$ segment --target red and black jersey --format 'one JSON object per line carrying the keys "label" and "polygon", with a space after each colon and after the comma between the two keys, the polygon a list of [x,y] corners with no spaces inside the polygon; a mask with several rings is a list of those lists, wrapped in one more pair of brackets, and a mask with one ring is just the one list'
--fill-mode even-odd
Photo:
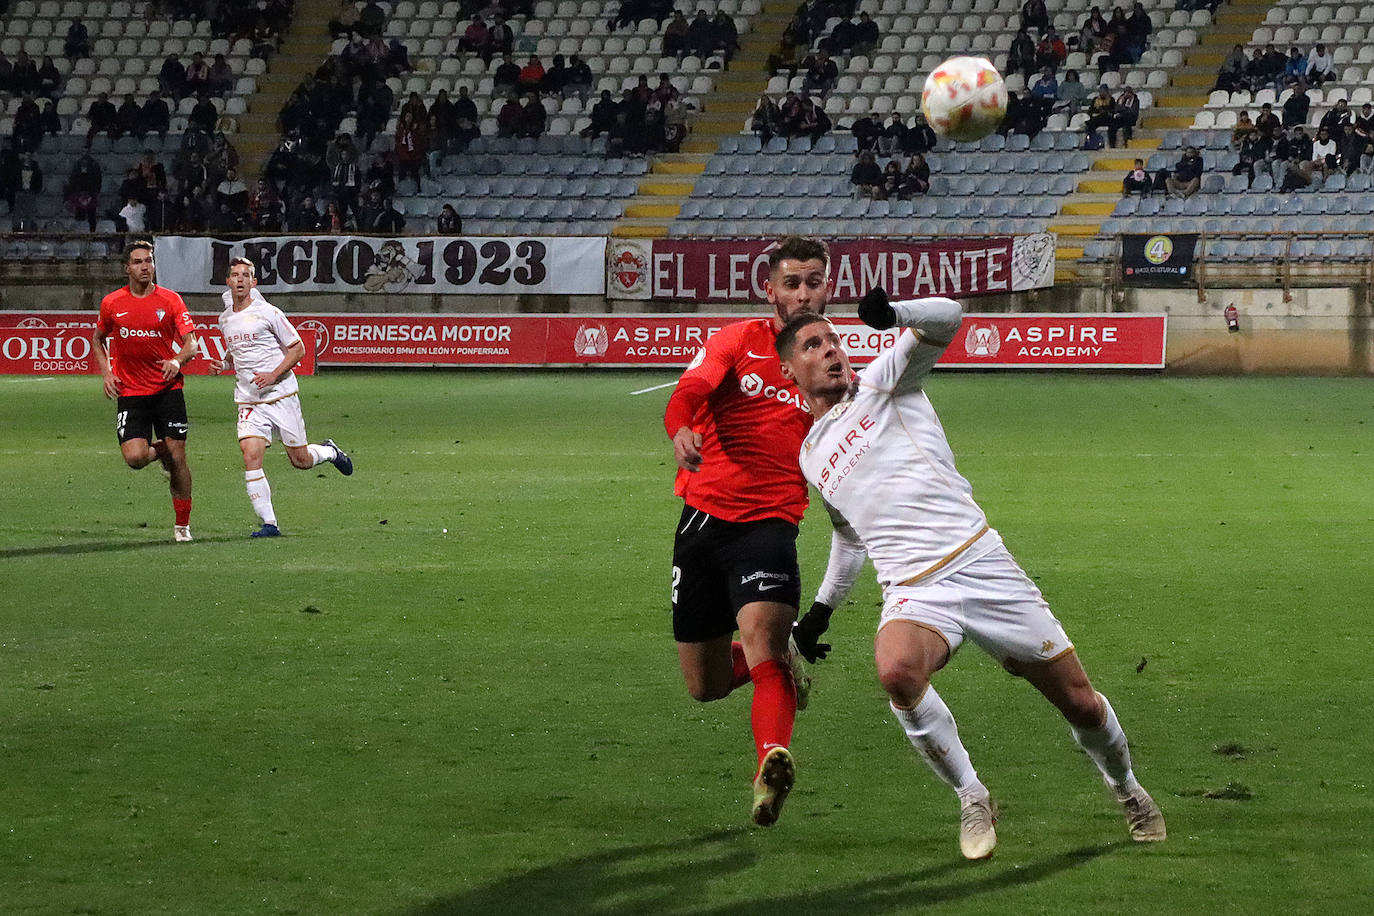
{"label": "red and black jersey", "polygon": [[712,336],[683,374],[667,406],[664,423],[670,438],[684,425],[702,434],[702,462],[697,472],[678,470],[674,491],[692,507],[726,521],[743,522],[776,517],[798,524],[808,503],[807,484],[799,469],[799,451],[813,419],[796,387],[782,375],[774,343],[776,336],[771,317],[732,324]]}
{"label": "red and black jersey", "polygon": [[169,383],[156,363],[174,358],[179,351],[185,335],[194,331],[194,323],[178,293],[154,285],[145,296],[137,297],[126,286],[109,294],[101,302],[98,326],[105,335],[113,372],[120,380],[120,396],[150,395],[183,387],[183,377],[179,374]]}

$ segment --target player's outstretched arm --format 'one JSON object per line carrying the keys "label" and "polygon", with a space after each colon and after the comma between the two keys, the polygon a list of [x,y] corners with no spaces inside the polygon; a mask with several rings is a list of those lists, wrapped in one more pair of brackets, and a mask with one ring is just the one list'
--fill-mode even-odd
{"label": "player's outstretched arm", "polygon": [[885,330],[894,326],[897,321],[897,314],[890,304],[887,292],[881,287],[875,287],[865,294],[858,304],[858,314],[861,320],[869,326],[879,330]]}

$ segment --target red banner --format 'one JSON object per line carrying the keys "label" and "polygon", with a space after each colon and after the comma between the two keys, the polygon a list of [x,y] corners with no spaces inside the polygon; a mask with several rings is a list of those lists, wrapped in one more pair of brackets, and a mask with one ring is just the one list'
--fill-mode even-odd
{"label": "red banner", "polygon": [[[0,374],[56,375],[61,374],[99,374],[99,365],[91,353],[93,324],[88,321],[84,328],[72,320],[60,327],[8,326],[0,325]],[[200,357],[187,361],[182,372],[188,375],[208,375],[210,361],[223,359],[225,351],[223,340],[218,330],[212,326],[205,326],[201,317],[197,322],[197,336],[200,347]],[[304,328],[300,333],[307,352],[294,369],[296,375],[314,375],[316,368],[316,338],[313,331]]]}
{"label": "red banner", "polygon": [[[1047,287],[1053,285],[1054,237],[1047,234],[914,242],[893,239],[860,239],[830,243],[833,298],[836,302],[855,302],[873,287],[885,287],[895,300],[937,295],[964,298]],[[676,300],[703,303],[761,303],[767,301],[764,283],[768,275],[768,256],[777,245],[775,240],[724,240],[656,239],[650,244],[633,240],[613,240],[608,257],[608,294],[615,297]]]}
{"label": "red banner", "polygon": [[[586,365],[613,367],[683,367],[710,336],[747,315],[520,315],[313,314],[289,316],[304,338],[314,335],[314,355],[323,365],[436,366],[511,366],[524,367]],[[969,315],[939,365],[963,367],[1086,368],[1156,368],[1164,366],[1165,317],[1119,314]],[[65,370],[33,366],[88,360],[90,328],[93,320],[88,313],[0,313],[0,372],[96,371],[93,367]],[[896,342],[897,330],[875,331],[851,317],[834,317],[852,362],[862,366]],[[209,357],[219,359],[224,351],[212,316],[193,316]],[[204,372],[205,360],[195,360],[186,370]],[[30,345],[28,335],[50,343]]]}

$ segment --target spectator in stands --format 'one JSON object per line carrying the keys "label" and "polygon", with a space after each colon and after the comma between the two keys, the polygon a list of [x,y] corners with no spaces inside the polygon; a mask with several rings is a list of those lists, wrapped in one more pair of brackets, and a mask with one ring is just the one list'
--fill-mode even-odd
{"label": "spectator in stands", "polygon": [[362,177],[358,164],[358,155],[351,143],[336,146],[335,158],[331,162],[327,160],[330,171],[330,191],[333,203],[341,214],[348,216],[356,206],[362,186]]}
{"label": "spectator in stands", "polygon": [[20,50],[15,59],[10,77],[10,88],[14,93],[21,94],[28,92],[38,92],[40,85],[40,80],[37,67],[25,51]]}
{"label": "spectator in stands", "polygon": [[1060,86],[1055,74],[1055,68],[1051,65],[1046,65],[1040,75],[1031,86],[1027,103],[1038,106],[1044,115],[1048,115],[1054,107],[1057,100]]}
{"label": "spectator in stands", "polygon": [[689,24],[682,10],[675,10],[670,20],[662,32],[662,50],[664,56],[672,56],[681,59],[687,52],[687,40]]}
{"label": "spectator in stands", "polygon": [[1079,77],[1078,71],[1074,69],[1068,69],[1065,73],[1064,79],[1059,83],[1056,95],[1057,107],[1061,107],[1071,116],[1077,113],[1079,109],[1091,94]]}
{"label": "spectator in stands", "polygon": [[239,177],[236,169],[231,168],[225,174],[223,179],[216,188],[216,203],[220,206],[228,206],[233,213],[244,213],[248,203],[249,192],[246,186]]}
{"label": "spectator in stands", "polygon": [[1145,167],[1144,159],[1135,158],[1131,169],[1127,172],[1122,182],[1122,197],[1128,197],[1137,193],[1144,197],[1149,197],[1152,191],[1153,183]]}
{"label": "spectator in stands", "polygon": [[642,134],[631,118],[631,110],[626,108],[623,104],[616,109],[614,122],[607,132],[607,158],[616,158],[637,153],[643,140]]}
{"label": "spectator in stands", "polygon": [[321,230],[324,222],[316,207],[313,197],[307,195],[301,197],[297,203],[290,208],[286,216],[286,227],[289,232],[296,233],[311,233]]}
{"label": "spectator in stands", "polygon": [[1238,151],[1241,145],[1247,138],[1250,132],[1255,126],[1247,112],[1243,111],[1238,113],[1236,123],[1232,129],[1229,144],[1230,148]]}
{"label": "spectator in stands", "polygon": [[418,188],[421,178],[421,173],[429,149],[428,134],[424,117],[417,118],[412,110],[403,111],[395,133],[393,155],[397,172],[397,180],[411,178]]}
{"label": "spectator in stands", "polygon": [[14,213],[19,177],[20,160],[16,149],[12,145],[0,147],[0,199],[5,201],[10,213]]}
{"label": "spectator in stands", "polygon": [[903,152],[910,154],[926,154],[935,148],[937,137],[921,112],[917,111],[913,117],[912,123],[908,126],[903,145]]}
{"label": "spectator in stands", "polygon": [[354,0],[342,0],[333,18],[329,20],[327,26],[332,38],[347,38],[353,36],[360,16]]}
{"label": "spectator in stands", "polygon": [[1245,56],[1243,44],[1235,44],[1223,61],[1219,68],[1217,78],[1214,84],[1214,91],[1225,91],[1229,92],[1241,90],[1248,87],[1248,82],[1245,71],[1248,62]]}
{"label": "spectator in stands", "polygon": [[1127,145],[1133,137],[1133,130],[1139,120],[1140,112],[1140,99],[1132,87],[1126,85],[1116,99],[1115,108],[1108,130],[1108,145],[1114,148],[1117,144],[1118,130]]}
{"label": "spectator in stands", "polygon": [[589,65],[580,55],[574,54],[569,58],[568,67],[568,73],[563,90],[563,98],[569,98],[575,94],[585,103],[593,88],[594,79]]}
{"label": "spectator in stands", "polygon": [[337,202],[331,201],[326,205],[326,209],[321,221],[323,231],[332,234],[339,234],[356,228],[356,225],[346,210],[342,209]]}
{"label": "spectator in stands", "polygon": [[1257,128],[1251,127],[1239,145],[1237,163],[1232,170],[1232,174],[1245,174],[1247,178],[1247,187],[1253,186],[1257,170],[1267,170],[1272,144]]}
{"label": "spectator in stands", "polygon": [[185,94],[197,95],[210,92],[210,70],[209,65],[201,52],[197,51],[192,54],[192,60],[185,70]]}
{"label": "spectator in stands", "polygon": [[542,93],[560,98],[564,98],[563,91],[568,79],[569,71],[564,55],[555,53],[552,60],[552,65],[546,69],[543,80],[539,88]]}
{"label": "spectator in stands", "polygon": [[149,97],[142,106],[139,124],[139,134],[144,135],[155,132],[164,138],[170,129],[170,110],[159,90],[153,90]]}
{"label": "spectator in stands", "polygon": [[479,14],[474,17],[458,41],[458,51],[474,54],[489,62],[491,55],[489,30],[483,17]]}
{"label": "spectator in stands", "polygon": [[450,99],[446,89],[440,89],[435,100],[428,109],[426,120],[429,137],[428,167],[431,174],[437,174],[443,155],[449,152],[457,152],[454,141],[458,131],[456,107]]}
{"label": "spectator in stands", "polygon": [[615,124],[619,106],[608,90],[602,90],[600,98],[593,106],[590,115],[590,124],[582,132],[582,136],[594,139],[602,134],[608,133]]}
{"label": "spectator in stands", "polygon": [[219,234],[236,234],[246,232],[247,226],[243,210],[237,210],[227,203],[220,203],[210,216],[207,222],[207,230]]}
{"label": "spectator in stands", "polygon": [[12,226],[15,232],[32,231],[36,228],[37,200],[43,189],[44,177],[40,164],[32,151],[23,151],[19,160],[12,213]]}
{"label": "spectator in stands", "polygon": [[521,69],[518,78],[518,88],[522,93],[535,90],[542,86],[546,71],[540,60],[537,56],[531,56]]}
{"label": "spectator in stands", "polygon": [[146,216],[148,207],[136,197],[127,197],[123,206],[118,212],[118,218],[115,222],[118,229],[123,232],[137,233],[147,230]]}
{"label": "spectator in stands", "polygon": [[517,136],[525,138],[537,138],[543,135],[547,127],[547,111],[543,105],[538,93],[530,93],[525,95],[521,111],[520,125]]}
{"label": "spectator in stands", "polygon": [[1036,44],[1024,27],[1015,34],[1008,51],[1004,72],[1008,74],[1019,72],[1024,78],[1029,79],[1036,67]]}
{"label": "spectator in stands", "polygon": [[1067,49],[1064,43],[1055,30],[1051,29],[1042,35],[1040,42],[1036,45],[1036,62],[1037,66],[1056,69],[1064,63],[1067,57]]}
{"label": "spectator in stands", "polygon": [[1243,79],[1237,88],[1243,90],[1256,91],[1268,83],[1269,63],[1264,56],[1263,50],[1255,47],[1250,58],[1246,61]]}
{"label": "spectator in stands", "polygon": [[900,115],[894,111],[890,116],[889,121],[883,126],[881,134],[878,139],[877,150],[879,155],[890,156],[900,152],[904,148],[907,129]]}
{"label": "spectator in stands", "polygon": [[852,54],[871,54],[877,47],[881,39],[879,27],[867,11],[861,11],[854,29],[851,50]]}
{"label": "spectator in stands", "polygon": [[1338,168],[1348,176],[1355,174],[1359,168],[1361,157],[1367,144],[1366,139],[1357,134],[1353,123],[1346,123],[1339,134],[1335,136],[1339,157]]}
{"label": "spectator in stands", "polygon": [[1306,82],[1307,60],[1296,46],[1290,48],[1289,55],[1280,76],[1279,81],[1283,88],[1292,87]]}
{"label": "spectator in stands", "polygon": [[1286,64],[1286,59],[1282,53],[1278,51],[1272,43],[1266,43],[1263,55],[1264,65],[1264,85],[1279,89],[1282,77]]}
{"label": "spectator in stands", "polygon": [[1196,147],[1190,146],[1185,148],[1166,184],[1169,195],[1180,198],[1190,197],[1199,190],[1204,166],[1202,156]]}
{"label": "spectator in stands", "polygon": [[1286,101],[1282,104],[1282,126],[1286,129],[1306,123],[1310,107],[1310,98],[1307,93],[1305,84],[1299,83]]}
{"label": "spectator in stands", "polygon": [[514,96],[506,98],[496,117],[497,136],[503,138],[513,138],[519,135],[522,122],[522,108]]}
{"label": "spectator in stands", "polygon": [[358,138],[365,148],[370,146],[373,140],[385,127],[390,117],[394,99],[393,92],[384,81],[378,80],[367,85],[362,92],[358,103],[356,121]]}
{"label": "spectator in stands", "polygon": [[125,97],[118,110],[117,117],[117,123],[118,135],[131,135],[136,136],[141,135],[142,110],[133,93],[128,93]]}
{"label": "spectator in stands", "polygon": [[255,231],[274,233],[282,229],[284,221],[284,206],[274,187],[268,181],[260,179],[254,192],[250,195],[248,207],[249,227]]}
{"label": "spectator in stands", "polygon": [[912,154],[904,171],[899,196],[903,200],[908,200],[928,193],[930,186],[930,167],[923,154],[917,152]]}
{"label": "spectator in stands", "polygon": [[87,221],[89,231],[94,232],[98,216],[98,201],[101,188],[102,174],[99,165],[89,152],[84,152],[75,163],[63,190],[64,201],[75,219]]}
{"label": "spectator in stands", "polygon": [[509,98],[514,98],[520,80],[521,68],[514,60],[511,52],[504,52],[502,61],[493,72],[493,88],[495,96],[505,96]]}
{"label": "spectator in stands", "polygon": [[43,129],[41,122],[41,114],[32,92],[26,92],[22,97],[13,117],[13,134],[16,147],[22,151],[36,150],[41,144]]}
{"label": "spectator in stands", "polygon": [[95,135],[102,132],[113,138],[120,134],[118,109],[109,100],[108,93],[100,92],[88,111],[87,116],[90,125],[87,137],[87,144],[88,148]]}
{"label": "spectator in stands", "polygon": [[459,97],[453,103],[455,117],[456,129],[450,144],[453,152],[460,153],[466,150],[473,139],[480,136],[480,118],[476,105],[469,95],[467,85],[459,85]]}
{"label": "spectator in stands", "polygon": [[712,23],[712,32],[713,40],[712,53],[720,55],[728,63],[740,47],[738,29],[732,17],[723,10],[718,9]]}
{"label": "spectator in stands", "polygon": [[63,53],[66,58],[72,60],[91,57],[91,46],[88,28],[79,20],[73,20],[69,25],[64,42]]}
{"label": "spectator in stands", "polygon": [[838,66],[825,50],[819,50],[816,54],[807,58],[803,63],[803,67],[806,71],[801,90],[806,93],[817,92],[823,100],[834,88],[838,80]]}
{"label": "spectator in stands", "polygon": [[138,183],[137,197],[146,205],[150,207],[159,196],[167,191],[168,185],[167,176],[164,166],[158,162],[152,153],[148,152],[143,155],[135,167],[137,171]]}
{"label": "spectator in stands", "polygon": [[462,220],[451,203],[445,203],[442,207],[437,220],[436,230],[439,235],[459,236],[463,233]]}
{"label": "spectator in stands", "polygon": [[899,195],[902,184],[902,170],[898,161],[894,158],[889,160],[883,170],[882,198],[887,199],[894,199]]}
{"label": "spectator in stands", "polygon": [[207,133],[213,132],[218,121],[219,113],[217,108],[204,91],[198,94],[196,103],[188,117],[188,123],[196,126]]}
{"label": "spectator in stands", "polygon": [[277,35],[266,21],[259,21],[252,31],[251,42],[251,57],[267,60],[277,50]]}
{"label": "spectator in stands", "polygon": [[751,116],[750,125],[750,130],[759,137],[762,144],[766,145],[771,138],[780,131],[781,119],[781,111],[775,102],[765,94],[760,96],[756,107]]}
{"label": "spectator in stands", "polygon": [[1112,125],[1116,112],[1116,102],[1106,84],[1100,84],[1096,95],[1090,101],[1087,110],[1088,118],[1085,125],[1087,133],[1092,134],[1102,128],[1108,128]]}
{"label": "spectator in stands", "polygon": [[1044,0],[1025,0],[1020,9],[1020,26],[1021,30],[1036,29],[1042,33],[1049,29],[1050,23],[1048,10]]}
{"label": "spectator in stands", "polygon": [[851,183],[854,187],[857,196],[873,199],[878,199],[882,198],[883,180],[882,170],[877,164],[873,152],[869,151],[859,152],[858,159],[851,172]]}
{"label": "spectator in stands", "polygon": [[500,54],[504,55],[514,51],[514,34],[512,28],[507,23],[505,15],[497,14],[494,19],[489,29],[489,41],[490,55]]}
{"label": "spectator in stands", "polygon": [[[882,127],[870,114],[864,114],[853,122],[850,129],[855,138],[858,151],[876,151],[879,139],[882,135]],[[789,93],[789,97],[795,97],[793,93]]]}
{"label": "spectator in stands", "polygon": [[1336,100],[1336,104],[1323,115],[1319,122],[1319,127],[1327,129],[1332,139],[1344,135],[1344,127],[1354,123],[1354,113],[1349,109],[1347,98],[1341,97]]}
{"label": "spectator in stands", "polygon": [[223,97],[233,88],[235,80],[233,69],[226,59],[224,53],[216,53],[209,67],[209,91],[212,95]]}
{"label": "spectator in stands", "polygon": [[1305,76],[1308,83],[1313,86],[1319,86],[1324,82],[1331,80],[1335,78],[1333,57],[1324,43],[1318,43],[1308,55]]}
{"label": "spectator in stands", "polygon": [[809,138],[813,147],[819,138],[829,132],[832,126],[831,120],[821,105],[807,95],[803,95],[801,100],[802,104],[802,118],[798,132],[793,136],[804,136]]}
{"label": "spectator in stands", "polygon": [[680,147],[688,132],[687,121],[687,108],[682,98],[678,97],[664,105],[663,116],[664,137],[663,150],[670,153],[676,153],[680,151]]}
{"label": "spectator in stands", "polygon": [[1134,63],[1138,61],[1146,48],[1153,29],[1153,25],[1145,9],[1141,0],[1134,1],[1131,14],[1126,19],[1126,30],[1125,35],[1129,62]]}
{"label": "spectator in stands", "polygon": [[1275,145],[1274,159],[1272,165],[1275,183],[1280,191],[1292,191],[1307,187],[1311,183],[1313,151],[1313,144],[1302,125],[1294,125],[1289,134],[1280,138]]}
{"label": "spectator in stands", "polygon": [[38,80],[37,95],[49,99],[55,99],[60,92],[62,81],[62,76],[51,57],[45,55],[38,69]]}
{"label": "spectator in stands", "polygon": [[395,194],[397,176],[392,164],[391,159],[385,156],[378,156],[373,158],[366,170],[364,181],[364,195],[375,190],[381,199]]}
{"label": "spectator in stands", "polygon": [[1281,121],[1274,112],[1271,102],[1264,102],[1261,107],[1261,111],[1255,121],[1255,125],[1262,135],[1270,140],[1271,145],[1281,131],[1282,127]]}
{"label": "spectator in stands", "polygon": [[1107,30],[1107,21],[1102,15],[1100,6],[1092,6],[1089,15],[1082,23],[1079,30],[1079,49],[1087,55],[1091,56],[1096,50]]}
{"label": "spectator in stands", "polygon": [[370,38],[381,35],[386,23],[386,14],[383,8],[374,0],[369,0],[359,13],[356,25],[357,30],[363,37]]}
{"label": "spectator in stands", "polygon": [[698,10],[689,25],[686,37],[686,43],[687,53],[703,58],[709,57],[715,46],[715,35],[711,21],[704,10]]}
{"label": "spectator in stands", "polygon": [[1316,138],[1312,146],[1311,172],[1314,177],[1319,176],[1324,184],[1326,178],[1339,167],[1339,150],[1336,143],[1329,130],[1325,127],[1319,127]]}

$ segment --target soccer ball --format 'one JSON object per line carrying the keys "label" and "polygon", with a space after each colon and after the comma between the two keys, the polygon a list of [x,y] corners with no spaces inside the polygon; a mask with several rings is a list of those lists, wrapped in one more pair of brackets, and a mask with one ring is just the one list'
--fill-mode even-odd
{"label": "soccer ball", "polygon": [[1005,116],[1008,102],[1007,90],[1001,75],[988,59],[964,56],[948,59],[933,70],[926,79],[922,95],[921,107],[928,123],[938,135],[957,141],[975,141],[995,131]]}

